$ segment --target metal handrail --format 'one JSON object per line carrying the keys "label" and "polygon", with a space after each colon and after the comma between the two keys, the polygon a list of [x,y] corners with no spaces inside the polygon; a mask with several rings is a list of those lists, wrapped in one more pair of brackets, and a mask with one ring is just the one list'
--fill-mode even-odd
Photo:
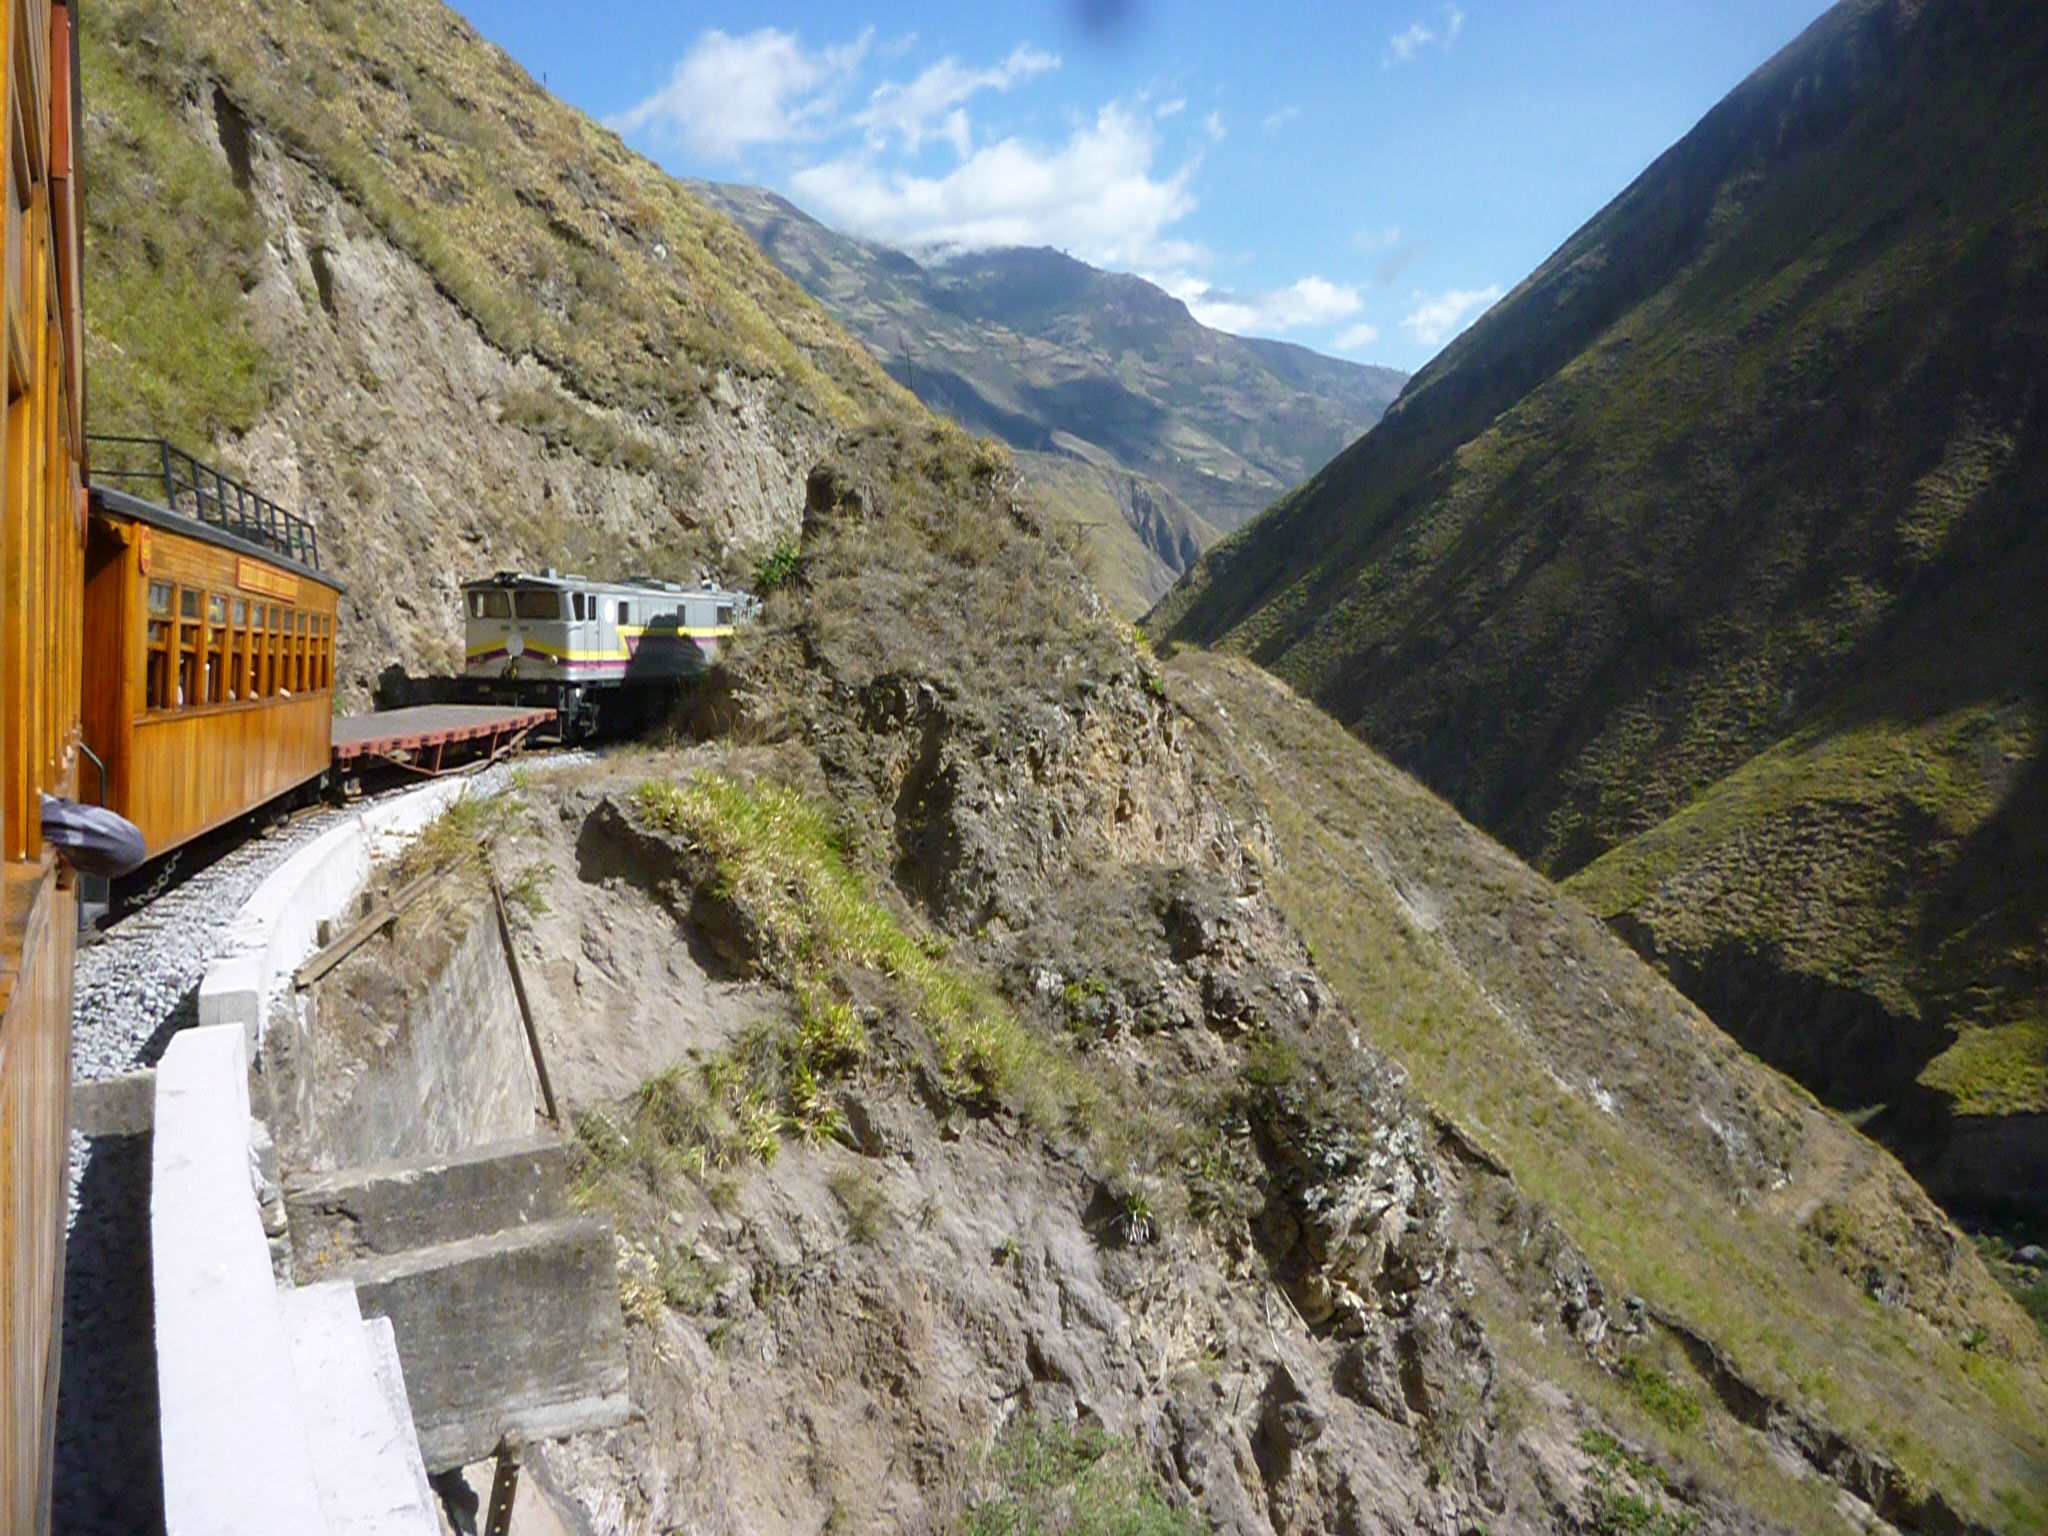
{"label": "metal handrail", "polygon": [[[143,481],[161,486],[165,507],[270,549],[314,570],[320,569],[317,531],[309,521],[289,512],[262,494],[159,438],[110,434],[88,434],[88,443],[130,450],[148,449],[149,468],[110,468],[105,457],[94,458],[93,477],[97,480]],[[131,452],[112,456],[132,463],[145,455]]]}

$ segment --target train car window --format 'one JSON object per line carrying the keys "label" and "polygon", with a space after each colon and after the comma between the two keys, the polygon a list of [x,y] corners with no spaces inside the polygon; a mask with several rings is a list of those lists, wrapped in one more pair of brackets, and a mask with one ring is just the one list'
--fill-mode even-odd
{"label": "train car window", "polygon": [[722,627],[731,627],[734,622],[734,610],[732,605],[722,604],[717,607],[717,626]]}
{"label": "train car window", "polygon": [[173,604],[171,584],[164,582],[150,582],[148,590],[148,611],[153,616],[168,616],[171,612]]}
{"label": "train car window", "polygon": [[197,588],[180,587],[179,595],[177,706],[181,708],[197,705],[204,700],[203,624],[199,620],[203,593]]}
{"label": "train car window", "polygon": [[[153,711],[169,708],[171,700],[169,640],[170,625],[166,620],[153,618],[147,624],[147,651],[145,681],[145,707]],[[170,605],[169,587],[164,587],[163,611],[168,612]]]}
{"label": "train car window", "polygon": [[578,622],[584,621],[586,617],[586,603],[585,594],[578,592],[571,595],[571,604],[573,619]]}
{"label": "train car window", "polygon": [[513,610],[518,618],[531,620],[559,620],[562,616],[561,594],[556,590],[524,589],[513,592]]}
{"label": "train car window", "polygon": [[206,702],[216,704],[226,701],[228,682],[229,631],[226,626],[227,600],[224,595],[209,594],[207,598],[207,617],[204,697]]}
{"label": "train car window", "polygon": [[617,624],[623,626],[629,624],[629,603],[622,601],[617,604]]}

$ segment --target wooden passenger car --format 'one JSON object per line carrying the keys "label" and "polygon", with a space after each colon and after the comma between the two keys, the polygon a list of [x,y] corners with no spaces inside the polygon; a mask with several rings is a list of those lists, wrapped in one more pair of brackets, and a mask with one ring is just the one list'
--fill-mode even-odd
{"label": "wooden passenger car", "polygon": [[71,995],[77,910],[72,875],[42,843],[39,794],[78,796],[82,580],[84,532],[83,341],[73,127],[78,122],[76,54],[70,9],[47,0],[0,2],[0,120],[7,138],[0,209],[0,364],[6,378],[5,429],[0,434],[0,1248],[0,1533],[47,1530],[56,1396],[66,1174]]}
{"label": "wooden passenger car", "polygon": [[[220,517],[218,495],[193,505],[206,519],[121,491],[94,485],[86,565],[85,741],[107,767],[106,803],[140,827],[151,859],[320,777],[330,765],[337,585],[318,571],[297,519]],[[186,481],[171,475],[172,500]]]}

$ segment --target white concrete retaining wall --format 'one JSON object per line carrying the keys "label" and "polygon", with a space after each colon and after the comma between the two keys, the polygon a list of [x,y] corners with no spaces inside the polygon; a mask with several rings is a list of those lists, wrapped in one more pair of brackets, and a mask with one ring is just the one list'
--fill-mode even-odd
{"label": "white concrete retaining wall", "polygon": [[239,1028],[215,1026],[184,1030],[172,1040],[157,1070],[151,1201],[151,1233],[164,1495],[168,1536],[252,1536],[261,1531],[325,1532],[311,1447],[252,1181],[245,1036]]}
{"label": "white concrete retaining wall", "polygon": [[[365,811],[295,854],[261,884],[232,924],[227,945],[200,985],[200,1026],[175,1035],[156,1072],[151,1207],[152,1258],[167,1536],[264,1536],[285,1531],[316,1536],[377,1532],[397,1536],[438,1536],[438,1518],[409,1495],[425,1482],[408,1413],[400,1423],[339,1422],[336,1403],[354,1404],[364,1415],[393,1397],[389,1381],[302,1383],[293,1361],[325,1358],[340,1346],[307,1335],[314,1323],[332,1330],[336,1306],[288,1308],[276,1287],[257,1197],[248,1088],[250,1063],[273,1000],[315,946],[319,922],[341,915],[363,886],[373,862],[437,818],[469,787],[466,781],[439,781]],[[395,1370],[395,1358],[374,1322],[360,1351],[349,1341],[345,1353],[374,1372]],[[383,1445],[388,1486],[371,1495],[360,1465],[365,1444]]]}
{"label": "white concrete retaining wall", "polygon": [[223,948],[199,987],[199,1018],[202,1025],[239,1024],[256,1051],[272,998],[289,985],[290,973],[316,950],[319,923],[339,917],[362,888],[374,861],[436,819],[471,786],[467,779],[440,780],[374,806],[300,850],[263,881],[232,922]]}

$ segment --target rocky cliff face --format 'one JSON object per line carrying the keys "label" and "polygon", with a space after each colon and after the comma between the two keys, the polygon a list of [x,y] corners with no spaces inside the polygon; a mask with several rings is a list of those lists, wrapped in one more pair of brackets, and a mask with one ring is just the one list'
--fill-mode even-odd
{"label": "rocky cliff face", "polygon": [[[1845,1517],[1907,1530],[2023,1529],[2047,1445],[1998,1395],[2040,1398],[2040,1340],[1897,1165],[1734,1048],[1596,923],[1269,680],[1199,657],[1161,667],[1124,638],[987,453],[931,435],[859,435],[838,445],[810,484],[802,573],[704,704],[705,745],[536,782],[534,830],[493,854],[508,873],[543,858],[554,872],[528,944],[539,968],[557,955],[551,1008],[564,1041],[662,1030],[678,1065],[634,1091],[574,1080],[588,1198],[622,1224],[640,1425],[541,1451],[550,1481],[605,1529],[997,1529],[1045,1489],[1070,1519],[1157,1518],[1157,1530],[1831,1530]],[[664,1019],[661,997],[749,997]],[[631,961],[605,933],[647,932]]]}

